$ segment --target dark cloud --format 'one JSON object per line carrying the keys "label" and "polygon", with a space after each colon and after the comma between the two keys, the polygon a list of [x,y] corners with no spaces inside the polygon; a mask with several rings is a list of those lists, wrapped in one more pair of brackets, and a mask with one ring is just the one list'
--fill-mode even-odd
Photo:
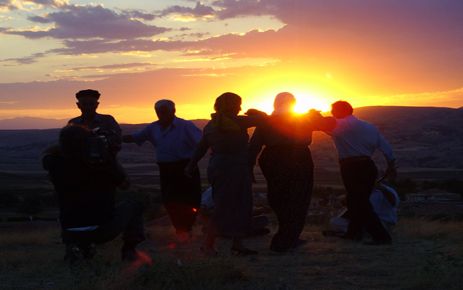
{"label": "dark cloud", "polygon": [[[62,7],[67,6],[66,2],[64,1],[50,0],[27,0],[27,2],[34,3],[40,5],[52,7]],[[10,10],[18,9],[18,6],[11,0],[0,0],[0,8],[6,8]]]}
{"label": "dark cloud", "polygon": [[132,11],[124,13],[119,13],[101,6],[66,6],[65,10],[51,13],[42,17],[38,16],[29,18],[29,20],[40,23],[50,22],[55,24],[55,27],[46,31],[22,31],[10,29],[3,33],[21,35],[27,38],[36,38],[49,37],[61,39],[81,39],[92,38],[115,39],[133,39],[143,37],[148,37],[168,31],[169,29],[146,24],[133,18],[135,15],[146,19],[149,15]]}
{"label": "dark cloud", "polygon": [[52,23],[53,21],[53,20],[47,17],[39,16],[31,16],[27,18],[29,19],[27,20],[33,21],[31,22],[42,23]]}
{"label": "dark cloud", "polygon": [[55,49],[51,52],[60,54],[71,55],[77,55],[87,53],[98,53],[115,52],[138,51],[170,50],[180,49],[188,45],[178,41],[154,41],[143,39],[124,40],[112,41],[98,39],[94,40],[64,40],[65,48]]}
{"label": "dark cloud", "polygon": [[399,34],[405,32],[426,33],[428,28],[433,30],[446,29],[453,31],[460,30],[463,24],[463,0],[443,0],[439,1],[429,0],[390,0],[386,1],[352,0],[347,1],[331,0],[316,1],[296,0],[217,0],[211,4],[217,8],[217,17],[223,19],[233,18],[243,16],[252,16],[267,15],[274,16],[285,24],[308,28],[315,27],[319,28],[334,27],[338,30],[351,31],[362,33],[369,32],[385,32]]}
{"label": "dark cloud", "polygon": [[204,5],[199,2],[197,2],[195,7],[194,8],[181,6],[172,6],[162,11],[161,10],[160,16],[165,16],[173,14],[176,14],[188,16],[196,18],[201,18],[207,16],[213,16],[217,13],[215,11],[212,7],[205,5]]}
{"label": "dark cloud", "polygon": [[[63,7],[67,6],[66,2],[64,1],[50,0],[28,0],[27,2],[33,3],[44,6],[51,7]],[[15,1],[9,0],[0,0],[0,9],[15,10],[19,9],[19,7]]]}
{"label": "dark cloud", "polygon": [[156,15],[155,14],[147,13],[142,11],[136,10],[127,10],[129,11],[124,11],[122,12],[123,14],[133,18],[140,19],[148,21],[154,20],[156,17]]}
{"label": "dark cloud", "polygon": [[217,12],[217,17],[221,19],[226,19],[245,16],[254,16],[271,15],[275,15],[278,13],[278,9],[284,9],[286,5],[290,5],[294,0],[283,1],[265,0],[222,0],[218,1],[214,1],[212,5],[220,8]]}
{"label": "dark cloud", "polygon": [[210,33],[204,32],[206,33],[201,33],[197,32],[199,33],[186,33],[178,35],[175,37],[181,39],[187,37],[192,37],[198,39],[200,39],[205,38],[205,37],[210,35]]}
{"label": "dark cloud", "polygon": [[17,58],[10,58],[2,60],[0,60],[0,62],[7,63],[14,62],[20,64],[31,64],[37,62],[38,59],[46,56],[47,54],[47,52],[39,52],[41,53],[36,53],[29,56]]}
{"label": "dark cloud", "polygon": [[32,2],[38,4],[46,6],[57,6],[55,7],[64,6],[63,1],[49,0],[28,0],[28,2]]}
{"label": "dark cloud", "polygon": [[0,0],[0,9],[14,10],[18,8],[13,4],[11,0]]}
{"label": "dark cloud", "polygon": [[[221,19],[249,16],[270,15],[286,25],[277,31],[252,31],[242,35],[230,34],[193,41],[182,41],[182,31],[168,41],[153,41],[143,37],[155,33],[155,28],[133,18],[149,20],[154,15],[138,11],[122,11],[118,13],[100,6],[68,7],[62,11],[31,19],[39,24],[49,19],[57,26],[48,32],[17,32],[30,37],[41,37],[56,34],[63,39],[64,47],[48,52],[57,54],[74,55],[93,53],[166,50],[177,51],[189,56],[194,50],[196,55],[215,56],[225,54],[235,57],[256,57],[278,59],[282,61],[306,62],[327,70],[339,68],[335,73],[349,75],[353,70],[363,77],[369,77],[374,71],[389,84],[406,82],[406,77],[422,76],[422,81],[429,77],[437,82],[454,84],[462,81],[447,76],[460,76],[463,71],[463,57],[461,50],[463,43],[463,0],[394,0],[382,1],[360,0],[343,1],[335,0],[312,1],[298,0],[216,0],[209,6],[197,3],[195,7],[172,6],[160,13],[166,15],[174,13],[199,17],[206,15]],[[31,62],[31,58],[25,58],[21,61]],[[177,30],[190,30],[186,27]],[[2,33],[13,33],[9,30]],[[396,73],[399,68],[401,75]]]}
{"label": "dark cloud", "polygon": [[71,69],[74,71],[92,70],[96,70],[100,69],[102,70],[121,69],[125,69],[129,68],[142,67],[152,66],[155,64],[149,63],[126,63],[122,64],[116,64],[97,66],[93,66],[75,67]]}

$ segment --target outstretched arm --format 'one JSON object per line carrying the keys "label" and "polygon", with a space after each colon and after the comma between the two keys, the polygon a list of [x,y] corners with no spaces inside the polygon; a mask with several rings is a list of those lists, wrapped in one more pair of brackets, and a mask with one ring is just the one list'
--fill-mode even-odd
{"label": "outstretched arm", "polygon": [[122,136],[122,142],[127,143],[136,143],[139,145],[140,145],[146,141],[150,140],[150,136],[151,126],[150,124],[143,129],[142,130],[132,134]]}
{"label": "outstretched arm", "polygon": [[203,158],[209,148],[209,145],[204,135],[203,136],[196,147],[196,148],[188,164],[185,168],[185,174],[190,177],[193,176],[194,171],[197,167],[197,163]]}
{"label": "outstretched arm", "polygon": [[264,144],[263,132],[261,127],[257,127],[254,132],[250,141],[248,149],[249,153],[249,157],[248,162],[249,169],[253,184],[256,181],[254,173],[254,165],[255,167],[257,157],[261,151],[262,148]]}
{"label": "outstretched arm", "polygon": [[190,142],[191,146],[196,146],[199,142],[201,139],[202,135],[202,131],[191,122],[188,122],[185,128],[186,130],[186,134],[188,138],[189,144]]}
{"label": "outstretched arm", "polygon": [[396,165],[395,158],[393,153],[392,148],[390,145],[383,136],[379,132],[378,141],[378,148],[383,154],[386,160],[388,165],[385,173],[385,177],[389,177],[390,178],[395,179],[397,175]]}
{"label": "outstretched arm", "polygon": [[244,114],[247,116],[238,116],[238,121],[240,122],[240,126],[247,128],[254,127],[262,125],[267,121],[268,115],[264,112],[260,111],[256,109],[250,109]]}
{"label": "outstretched arm", "polygon": [[319,111],[312,109],[311,109],[307,115],[308,120],[313,126],[314,131],[324,131],[324,132],[329,134],[336,126],[336,119],[333,117],[323,117]]}
{"label": "outstretched arm", "polygon": [[257,127],[254,132],[251,138],[249,145],[249,165],[252,169],[255,166],[257,157],[261,150],[264,144],[262,128],[261,127]]}

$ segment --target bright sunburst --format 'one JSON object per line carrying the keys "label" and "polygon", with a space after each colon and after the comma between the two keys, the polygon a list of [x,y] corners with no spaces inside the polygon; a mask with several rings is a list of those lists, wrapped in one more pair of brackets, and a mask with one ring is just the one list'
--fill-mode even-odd
{"label": "bright sunburst", "polygon": [[294,112],[297,113],[304,113],[311,109],[314,109],[325,112],[325,111],[329,111],[330,107],[330,105],[327,100],[324,99],[316,96],[301,92],[294,92],[293,94],[296,98],[296,104],[294,108]]}

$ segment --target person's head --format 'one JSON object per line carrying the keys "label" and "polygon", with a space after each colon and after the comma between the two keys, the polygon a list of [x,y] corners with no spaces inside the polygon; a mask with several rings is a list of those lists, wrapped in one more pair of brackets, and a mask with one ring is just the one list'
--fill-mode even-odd
{"label": "person's head", "polygon": [[214,108],[217,113],[223,114],[231,116],[236,116],[241,110],[241,97],[238,95],[234,93],[228,92],[226,92],[217,97],[215,101]]}
{"label": "person's head", "polygon": [[88,139],[92,134],[91,130],[87,128],[80,125],[71,124],[61,129],[59,136],[59,142],[60,148],[64,156],[76,159],[82,158],[85,154]]}
{"label": "person's head", "polygon": [[347,117],[353,114],[353,109],[351,105],[348,102],[344,101],[337,101],[331,105],[332,109],[331,112],[334,118],[335,117],[337,119],[342,119]]}
{"label": "person's head", "polygon": [[283,92],[278,94],[275,98],[274,103],[274,114],[285,114],[293,112],[293,109],[295,105],[296,101],[295,96],[288,92]]}
{"label": "person's head", "polygon": [[78,108],[80,109],[83,116],[91,116],[95,115],[96,111],[97,108],[99,104],[98,100],[100,96],[99,92],[95,90],[88,89],[86,90],[82,90],[76,93],[77,105]]}
{"label": "person's head", "polygon": [[175,111],[176,113],[175,104],[172,100],[163,99],[158,101],[157,101],[154,106],[155,111],[160,123],[162,126],[166,126],[170,125],[173,121],[175,117]]}

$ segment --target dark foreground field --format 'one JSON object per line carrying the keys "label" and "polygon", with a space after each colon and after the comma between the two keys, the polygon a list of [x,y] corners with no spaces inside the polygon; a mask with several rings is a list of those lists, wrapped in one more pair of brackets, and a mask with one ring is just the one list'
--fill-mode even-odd
{"label": "dark foreground field", "polygon": [[456,289],[460,289],[463,284],[463,221],[433,221],[420,218],[402,218],[394,233],[394,244],[390,246],[379,246],[375,247],[324,237],[321,233],[322,225],[307,225],[303,237],[311,242],[290,254],[274,254],[268,250],[269,236],[248,239],[248,244],[260,252],[258,256],[250,258],[234,257],[228,253],[229,241],[224,240],[219,243],[220,256],[216,258],[205,258],[199,251],[200,226],[196,228],[197,235],[190,245],[177,245],[168,221],[163,217],[147,225],[149,238],[141,247],[145,257],[141,263],[123,264],[119,261],[119,240],[98,248],[98,253],[95,259],[72,268],[63,261],[64,246],[60,243],[58,227],[55,223],[26,223],[2,226],[0,240],[0,289],[276,289]]}

